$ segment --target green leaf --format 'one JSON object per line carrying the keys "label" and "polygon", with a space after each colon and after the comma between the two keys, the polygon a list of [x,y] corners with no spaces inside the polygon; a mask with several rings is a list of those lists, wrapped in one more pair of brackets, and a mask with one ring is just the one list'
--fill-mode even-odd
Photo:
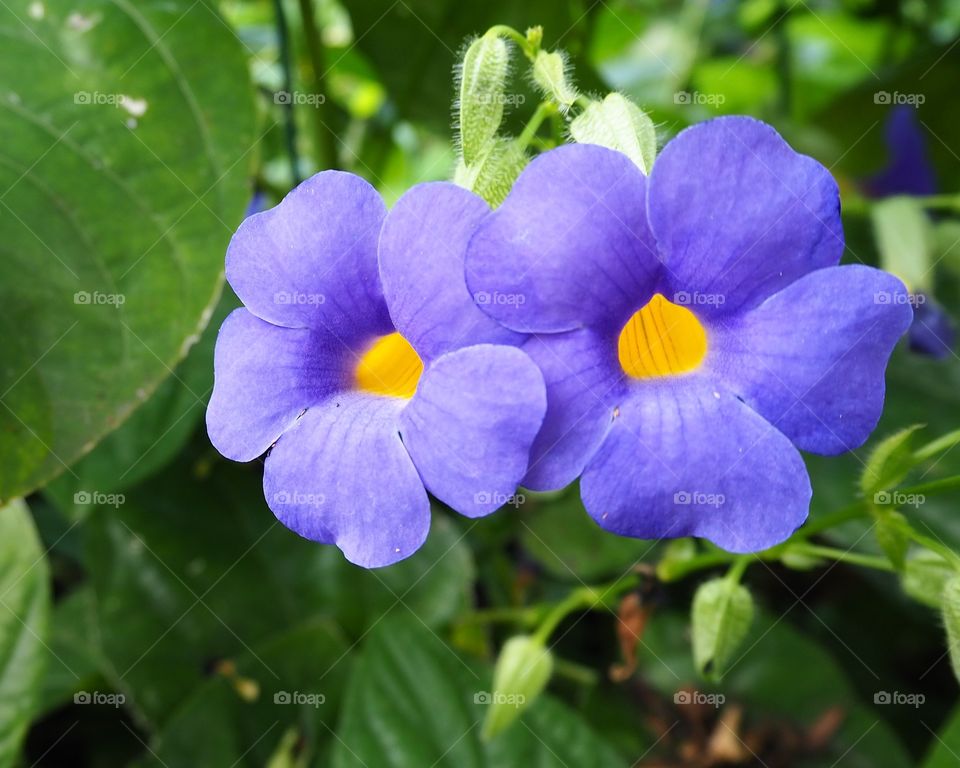
{"label": "green leaf", "polygon": [[483,727],[484,739],[490,739],[503,731],[518,718],[520,714],[538,698],[548,683],[553,671],[553,655],[542,641],[530,636],[523,635],[509,638],[501,650],[494,669],[493,688],[490,693],[491,699]]}
{"label": "green leaf", "polygon": [[640,108],[619,93],[611,93],[601,102],[593,102],[570,123],[570,134],[578,143],[597,144],[624,153],[647,175],[652,169],[656,154],[656,132],[652,121]]}
{"label": "green leaf", "polygon": [[509,67],[510,52],[506,40],[489,32],[471,43],[465,54],[460,75],[459,116],[461,148],[465,164],[469,167],[478,163],[494,141],[502,120],[505,101],[505,85]]}
{"label": "green leaf", "polygon": [[945,559],[938,554],[924,549],[912,553],[906,558],[902,581],[903,590],[911,597],[920,602],[933,608],[940,609],[945,585],[950,578],[955,575],[956,571]]}
{"label": "green leaf", "polygon": [[0,97],[0,188],[5,189],[0,218],[2,260],[0,333],[7,341],[0,378],[5,407],[0,412],[0,499],[20,495],[43,484],[88,450],[149,396],[196,340],[220,291],[225,247],[247,204],[246,182],[255,143],[253,96],[241,43],[220,17],[213,0],[78,1],[70,3],[0,5],[0,28],[19,31],[5,37],[0,53],[0,80],[10,85]]}
{"label": "green leaf", "polygon": [[559,768],[586,765],[596,768],[626,768],[627,763],[591,730],[577,714],[544,694],[522,716],[523,727],[514,727],[486,742],[480,738],[480,724],[490,700],[490,669],[467,662],[405,610],[384,619],[370,633],[351,677],[331,762],[334,768],[423,768],[499,768],[503,766],[528,765]]}
{"label": "green leaf", "polygon": [[[902,279],[911,292],[927,292],[931,290],[932,270],[930,222],[921,204],[914,198],[902,196],[884,199],[873,204],[870,211],[882,268]],[[877,298],[882,301],[883,293]]]}
{"label": "green leaf", "polygon": [[39,704],[40,683],[47,656],[44,646],[50,611],[50,574],[47,560],[27,506],[21,499],[0,508],[0,766],[6,767],[14,765],[19,753],[21,743]]}
{"label": "green leaf", "polygon": [[956,678],[960,681],[960,576],[954,575],[944,586],[941,596],[941,613],[946,633],[947,645],[952,668]]}
{"label": "green leaf", "polygon": [[161,724],[202,679],[210,659],[235,656],[273,636],[280,627],[293,626],[312,616],[325,616],[337,622],[350,636],[358,636],[390,610],[413,610],[431,627],[450,620],[469,604],[473,565],[471,555],[450,521],[438,516],[425,546],[412,557],[390,568],[368,571],[349,564],[336,548],[304,540],[280,525],[263,500],[259,465],[244,467],[217,460],[214,466],[185,460],[172,465],[145,484],[126,493],[123,505],[95,509],[84,523],[84,559],[96,597],[95,607],[103,654],[118,677],[110,681],[128,695],[128,703],[151,723]]}
{"label": "green leaf", "polygon": [[694,596],[691,613],[693,650],[695,664],[701,673],[712,679],[721,679],[728,664],[748,633],[753,619],[754,607],[752,598],[746,587],[727,578],[719,578],[700,584]]}
{"label": "green leaf", "polygon": [[860,488],[863,495],[869,499],[878,493],[898,485],[916,464],[912,448],[912,439],[915,432],[922,429],[924,425],[918,424],[903,429],[883,439],[870,453],[860,477]]}
{"label": "green leaf", "polygon": [[548,52],[542,50],[537,53],[533,67],[533,80],[545,97],[555,102],[564,110],[572,106],[578,97],[578,92],[568,78],[570,68],[564,54],[558,51]]}
{"label": "green leaf", "polygon": [[352,659],[347,641],[333,622],[321,620],[312,620],[287,629],[225,662],[221,659],[213,677],[200,685],[177,709],[158,733],[150,757],[141,765],[162,768],[177,766],[203,766],[207,768],[229,768],[266,765],[283,741],[287,730],[296,728],[303,736],[302,753],[309,757],[329,747]]}

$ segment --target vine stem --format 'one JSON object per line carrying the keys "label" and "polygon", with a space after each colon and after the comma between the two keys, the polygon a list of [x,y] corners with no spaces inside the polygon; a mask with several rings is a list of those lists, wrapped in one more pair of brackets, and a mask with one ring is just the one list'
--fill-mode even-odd
{"label": "vine stem", "polygon": [[323,103],[313,104],[314,113],[314,125],[316,148],[316,164],[321,169],[335,168],[336,164],[336,136],[323,118],[323,109],[328,102],[325,85],[326,65],[325,49],[320,33],[312,0],[299,0],[299,4],[304,31],[304,35],[312,72],[312,88],[314,95],[323,97]]}
{"label": "vine stem", "polygon": [[517,145],[522,149],[526,149],[533,140],[542,123],[557,112],[557,106],[551,102],[545,101],[539,104],[535,112],[516,140]]}
{"label": "vine stem", "polygon": [[[274,0],[275,21],[277,30],[280,63],[283,75],[283,88],[286,93],[292,95],[292,70],[288,23],[282,0]],[[299,160],[297,151],[296,128],[294,116],[292,98],[282,105],[284,116],[284,140],[291,167],[293,186],[297,186],[301,181]]]}

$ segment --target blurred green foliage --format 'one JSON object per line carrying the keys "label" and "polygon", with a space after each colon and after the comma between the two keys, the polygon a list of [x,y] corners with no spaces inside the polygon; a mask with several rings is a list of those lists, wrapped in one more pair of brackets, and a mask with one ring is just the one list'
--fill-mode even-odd
{"label": "blurred green foliage", "polygon": [[[529,496],[486,520],[468,521],[437,505],[431,539],[415,557],[386,570],[365,572],[345,562],[338,551],[300,540],[277,523],[261,498],[259,464],[235,466],[214,453],[202,425],[217,327],[237,300],[221,287],[224,248],[254,192],[269,206],[318,168],[338,167],[367,177],[391,202],[413,183],[454,175],[453,71],[469,40],[494,24],[544,27],[544,49],[567,51],[580,93],[599,96],[617,89],[651,116],[660,145],[685,126],[719,114],[747,113],[772,122],[794,145],[830,166],[843,192],[849,259],[880,264],[883,254],[860,182],[887,162],[882,128],[895,98],[913,97],[943,196],[960,192],[960,1],[874,0],[464,2],[460,0],[142,0],[13,0],[0,4],[0,253],[4,354],[0,369],[0,496],[33,494],[0,510],[0,766],[468,766],[585,765],[948,766],[960,755],[960,709],[936,607],[960,538],[953,479],[960,473],[960,454],[951,444],[923,453],[930,440],[960,428],[960,357],[932,360],[899,348],[889,368],[887,409],[873,441],[854,455],[809,458],[816,538],[760,558],[741,579],[756,607],[744,639],[724,649],[725,676],[704,681],[692,657],[690,606],[698,583],[730,562],[723,552],[689,541],[659,544],[614,538],[600,531],[583,512],[576,490]],[[508,636],[533,629],[574,595],[551,640],[556,669],[548,689],[510,729],[486,742],[481,737],[497,650]],[[919,275],[949,314],[960,318],[960,204],[910,210],[906,215],[925,232]],[[900,511],[933,549],[919,547],[860,493],[900,486],[927,489],[924,503]],[[504,133],[519,134],[541,100],[515,51]],[[139,296],[129,311],[73,300],[78,292]],[[564,125],[551,116],[539,138],[545,146],[563,137]],[[922,423],[907,449],[882,438]],[[891,482],[870,485],[866,465]]]}

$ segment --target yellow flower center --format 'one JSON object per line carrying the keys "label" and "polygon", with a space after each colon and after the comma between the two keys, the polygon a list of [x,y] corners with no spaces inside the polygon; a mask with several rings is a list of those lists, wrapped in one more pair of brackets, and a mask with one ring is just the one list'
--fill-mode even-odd
{"label": "yellow flower center", "polygon": [[422,360],[409,342],[398,331],[388,335],[380,337],[362,356],[356,370],[356,381],[358,388],[364,391],[380,395],[407,398],[413,397],[423,370]]}
{"label": "yellow flower center", "polygon": [[621,332],[618,344],[619,361],[625,373],[634,378],[648,378],[674,375],[692,371],[698,367],[706,354],[707,344],[706,332],[692,311],[685,307],[671,303],[660,294],[655,294],[645,306],[632,315]]}

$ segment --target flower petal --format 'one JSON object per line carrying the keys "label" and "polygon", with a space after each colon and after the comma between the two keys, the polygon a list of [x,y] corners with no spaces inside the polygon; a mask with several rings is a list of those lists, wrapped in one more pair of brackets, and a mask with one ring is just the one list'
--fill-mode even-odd
{"label": "flower petal", "polygon": [[282,436],[265,461],[264,491],[269,506],[284,525],[307,539],[337,545],[349,561],[367,568],[389,565],[414,553],[426,539],[431,518],[428,496],[398,433],[398,416],[404,402],[397,399],[346,393],[310,410]]}
{"label": "flower petal", "polygon": [[674,380],[648,384],[625,402],[606,439],[581,478],[581,492],[586,509],[600,526],[618,534],[644,538],[701,536],[732,552],[755,552],[783,541],[806,519],[812,491],[802,458],[786,437],[731,394],[714,388],[704,376],[693,375]]}
{"label": "flower petal", "polygon": [[401,415],[401,427],[404,443],[428,490],[455,510],[469,517],[477,517],[490,513],[508,501],[527,469],[530,447],[541,423],[547,405],[542,374],[528,356],[516,348],[485,344],[465,348],[440,356],[425,372],[416,393]]}
{"label": "flower petal", "polygon": [[722,117],[688,128],[668,143],[654,165],[648,189],[648,216],[666,267],[669,300],[677,293],[687,293],[705,314],[722,314],[753,307],[809,271],[837,264],[844,249],[837,185],[827,169],[813,159],[796,153],[770,126],[748,117]]}
{"label": "flower petal", "polygon": [[423,359],[430,360],[448,351],[478,343],[520,343],[524,337],[508,330],[480,310],[475,304],[467,288],[464,275],[464,260],[467,244],[477,225],[490,211],[489,206],[478,196],[451,183],[435,182],[417,185],[404,194],[391,210],[384,223],[379,245],[379,261],[384,293],[391,317],[397,329],[414,347]]}
{"label": "flower petal", "polygon": [[594,145],[567,145],[547,152],[534,159],[519,177],[505,202],[480,225],[467,250],[467,286],[483,310],[514,331],[543,333],[567,331],[587,326],[619,327],[653,295],[659,265],[645,215],[646,178],[625,155]]}
{"label": "flower petal", "polygon": [[358,334],[368,336],[390,332],[391,327],[380,285],[377,262],[377,242],[386,209],[376,190],[358,176],[336,171],[326,171],[309,178],[288,194],[277,207],[245,219],[232,239],[226,257],[226,277],[231,286],[252,313],[276,325],[325,329],[349,342]]}
{"label": "flower petal", "polygon": [[727,387],[790,438],[801,449],[824,454],[837,454],[856,448],[866,440],[881,415],[884,398],[884,372],[892,350],[913,319],[904,284],[890,274],[860,264],[818,270],[803,277],[750,312],[717,329],[713,334],[715,346],[711,365],[721,375]]}
{"label": "flower petal", "polygon": [[547,410],[543,425],[533,445],[529,469],[521,485],[534,490],[545,491],[561,489],[577,478],[601,443],[613,419],[614,410],[623,393],[623,374],[616,357],[616,341],[605,339],[588,328],[563,334],[553,334],[532,337],[523,347],[543,373],[547,391]]}
{"label": "flower petal", "polygon": [[303,410],[320,402],[345,385],[348,362],[345,348],[336,340],[306,329],[282,328],[260,320],[243,307],[228,315],[221,328],[216,343],[214,365],[214,387],[206,413],[207,429],[211,441],[220,453],[233,460],[250,461],[265,452],[296,419]]}

